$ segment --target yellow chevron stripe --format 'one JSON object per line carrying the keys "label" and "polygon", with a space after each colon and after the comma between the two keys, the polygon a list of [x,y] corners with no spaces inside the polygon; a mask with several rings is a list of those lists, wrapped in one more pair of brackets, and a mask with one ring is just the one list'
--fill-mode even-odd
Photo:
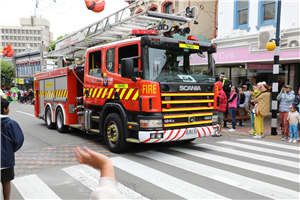
{"label": "yellow chevron stripe", "polygon": [[101,98],[104,98],[106,93],[108,89],[109,88],[105,88],[104,92],[103,93]]}
{"label": "yellow chevron stripe", "polygon": [[90,88],[89,91],[89,97],[91,97],[92,96],[93,88]]}
{"label": "yellow chevron stripe", "polygon": [[185,114],[177,115],[164,115],[163,118],[164,119],[181,118],[190,117],[207,116],[210,116],[214,113],[200,113],[198,114],[189,114],[183,115]]}
{"label": "yellow chevron stripe", "polygon": [[66,97],[67,90],[62,90],[62,97]]}
{"label": "yellow chevron stripe", "polygon": [[162,104],[175,104],[190,103],[203,103],[214,102],[213,98],[212,100],[184,100],[182,101],[178,100],[166,101],[162,101]]}
{"label": "yellow chevron stripe", "polygon": [[114,89],[112,87],[112,90],[111,88],[107,97],[107,98],[111,98],[110,97]]}
{"label": "yellow chevron stripe", "polygon": [[132,100],[136,100],[138,98],[139,94],[139,90],[137,90],[137,91],[133,97]]}
{"label": "yellow chevron stripe", "polygon": [[165,112],[178,111],[186,111],[201,110],[206,110],[213,109],[213,107],[196,107],[192,108],[181,108],[167,109],[162,109],[164,113]]}
{"label": "yellow chevron stripe", "polygon": [[96,88],[95,87],[92,97],[94,98],[96,94],[98,89]]}
{"label": "yellow chevron stripe", "polygon": [[103,88],[101,88],[98,93],[96,98],[99,98],[100,94],[101,95]]}
{"label": "yellow chevron stripe", "polygon": [[195,125],[199,124],[212,123],[212,120],[208,120],[206,121],[197,121],[193,123],[176,123],[168,124],[164,124],[164,127],[180,126],[189,125]]}
{"label": "yellow chevron stripe", "polygon": [[66,90],[66,96],[64,97],[68,97],[68,90]]}
{"label": "yellow chevron stripe", "polygon": [[135,89],[130,89],[125,98],[125,100],[128,100],[134,90]]}
{"label": "yellow chevron stripe", "polygon": [[120,99],[122,99],[123,96],[127,89],[123,89],[120,95]]}

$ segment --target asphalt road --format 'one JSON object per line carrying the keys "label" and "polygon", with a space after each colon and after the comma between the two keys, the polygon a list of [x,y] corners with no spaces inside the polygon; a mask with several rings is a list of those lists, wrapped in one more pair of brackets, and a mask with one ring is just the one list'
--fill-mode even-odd
{"label": "asphalt road", "polygon": [[10,104],[11,110],[9,116],[20,124],[25,136],[24,146],[16,154],[15,179],[12,184],[12,199],[89,199],[90,194],[97,187],[100,172],[84,165],[78,165],[73,151],[76,146],[87,146],[110,157],[115,167],[116,178],[119,182],[118,186],[122,199],[252,199],[299,199],[300,178],[299,171],[299,143],[295,144],[285,143],[275,138],[267,137],[262,140],[253,140],[249,136],[238,132],[225,134],[219,138],[207,137],[198,139],[191,143],[176,143],[141,145],[135,145],[130,151],[120,154],[114,154],[108,151],[106,147],[100,144],[98,136],[88,135],[83,132],[75,130],[62,134],[54,130],[49,130],[43,121],[33,116],[34,109],[32,105]]}

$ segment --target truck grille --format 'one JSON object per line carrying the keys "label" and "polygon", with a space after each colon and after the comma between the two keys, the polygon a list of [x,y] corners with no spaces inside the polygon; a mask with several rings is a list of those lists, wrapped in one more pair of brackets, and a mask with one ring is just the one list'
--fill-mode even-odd
{"label": "truck grille", "polygon": [[164,123],[164,129],[185,128],[204,126],[211,125],[212,121],[214,98],[214,93],[163,93],[161,98],[162,102],[162,108]]}

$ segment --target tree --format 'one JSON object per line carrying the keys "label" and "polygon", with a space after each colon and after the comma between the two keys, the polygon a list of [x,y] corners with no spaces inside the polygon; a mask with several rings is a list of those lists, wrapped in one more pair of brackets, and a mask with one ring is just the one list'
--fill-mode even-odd
{"label": "tree", "polygon": [[51,48],[48,47],[47,50],[47,52],[51,52],[51,51],[55,50],[56,46],[56,44],[52,44],[55,42],[61,39],[66,36],[68,35],[66,34],[63,36],[56,37],[58,38],[54,41],[51,40],[50,42]]}
{"label": "tree", "polygon": [[8,86],[12,83],[12,81],[15,77],[16,74],[15,73],[16,69],[14,68],[13,64],[7,61],[3,61],[1,58],[1,85]]}

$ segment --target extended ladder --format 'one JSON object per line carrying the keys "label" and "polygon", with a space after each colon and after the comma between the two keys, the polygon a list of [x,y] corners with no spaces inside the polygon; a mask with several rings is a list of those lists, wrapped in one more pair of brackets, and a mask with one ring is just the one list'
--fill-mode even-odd
{"label": "extended ladder", "polygon": [[[50,52],[44,52],[44,56],[60,57],[64,57],[68,56],[70,58],[74,57],[74,52],[85,50],[88,48],[104,43],[116,41],[128,38],[133,28],[134,29],[152,29],[157,31],[159,35],[173,30],[175,26],[179,27],[189,22],[193,22],[197,24],[198,11],[197,7],[192,7],[174,14],[160,13],[149,11],[149,0],[138,0],[120,10],[102,19],[64,37],[48,46]],[[137,14],[133,14],[138,8],[141,12]],[[55,50],[50,47],[54,45],[56,45]],[[128,12],[130,8],[132,12]]]}

